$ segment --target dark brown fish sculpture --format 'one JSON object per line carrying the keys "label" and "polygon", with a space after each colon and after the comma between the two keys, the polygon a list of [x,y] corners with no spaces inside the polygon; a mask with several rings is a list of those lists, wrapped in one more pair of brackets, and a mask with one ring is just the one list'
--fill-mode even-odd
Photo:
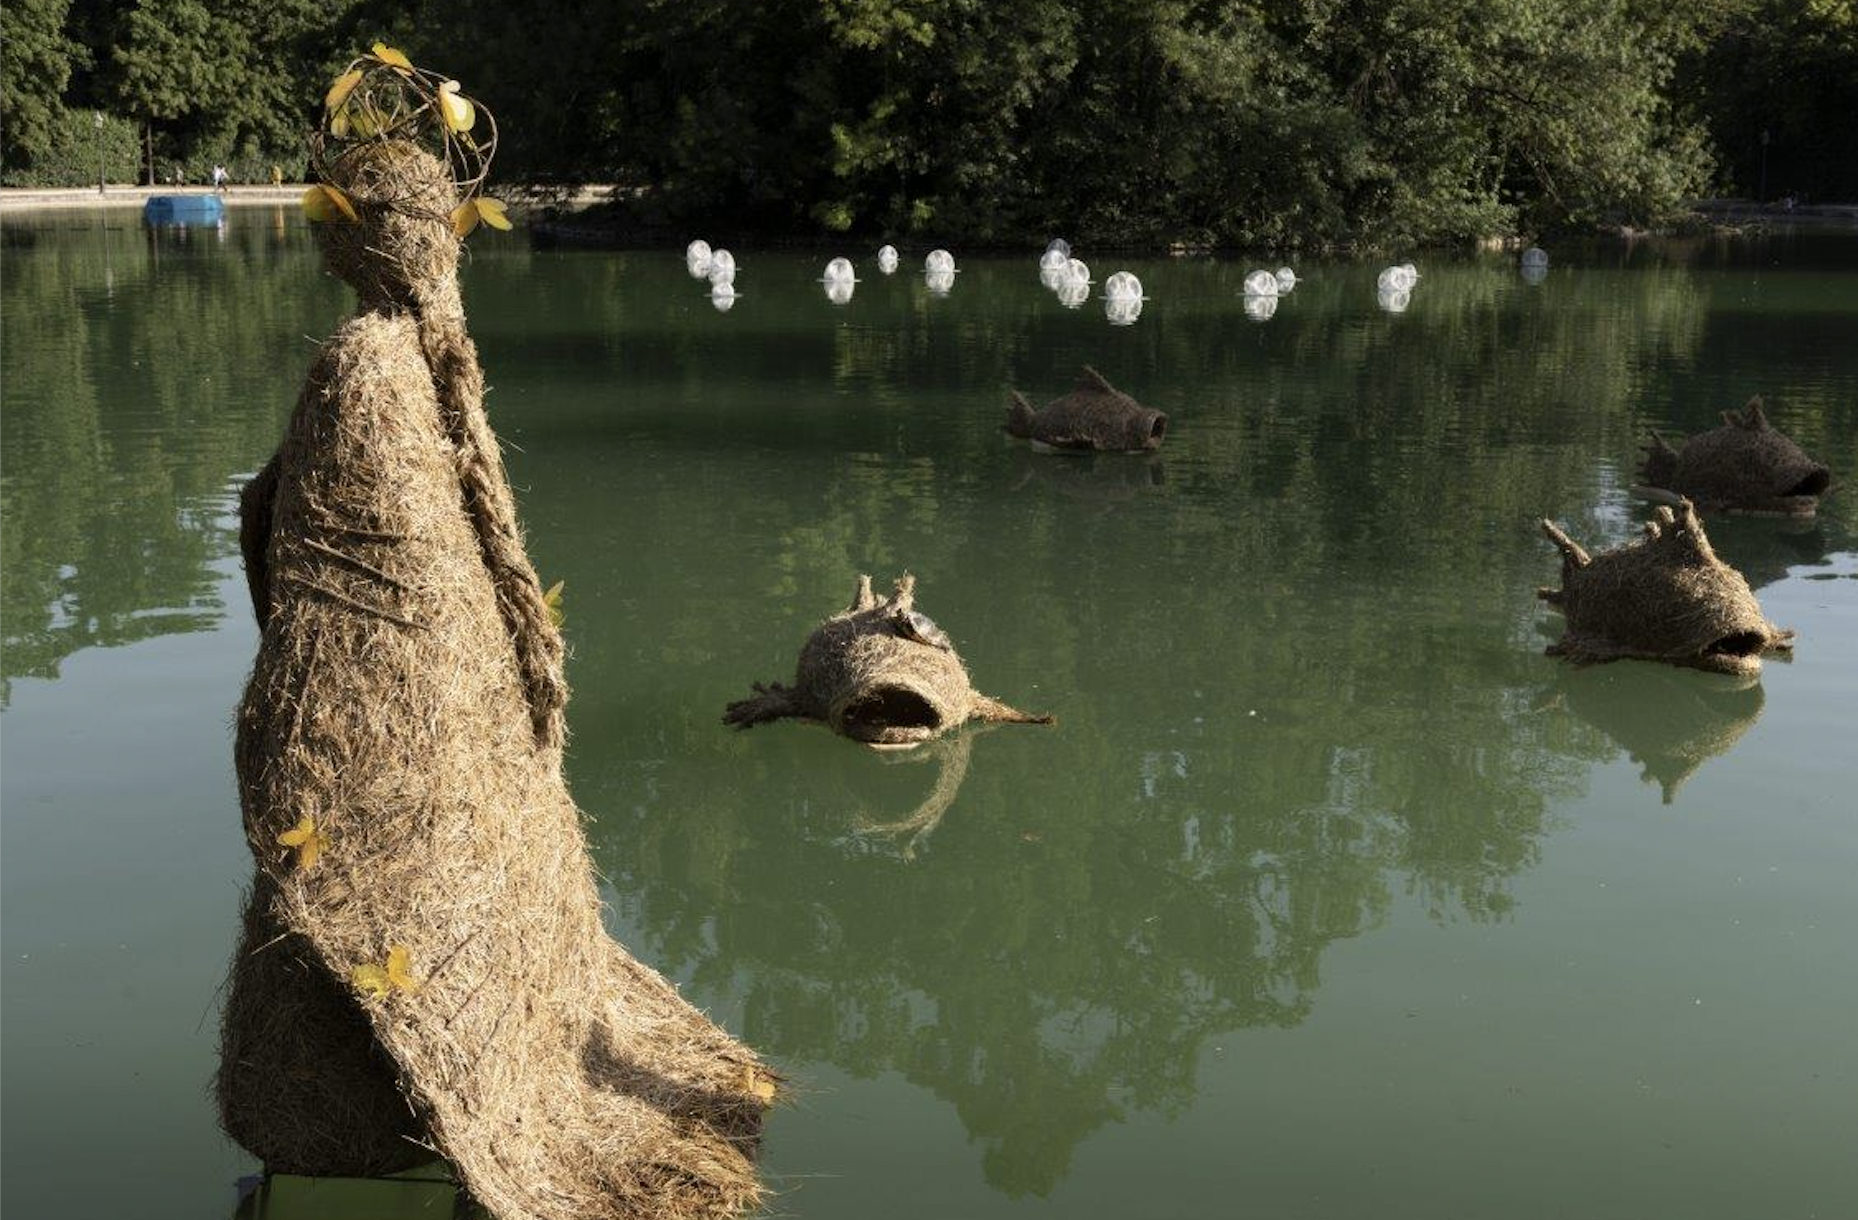
{"label": "dark brown fish sculpture", "polygon": [[1142,452],[1157,450],[1163,441],[1168,421],[1164,413],[1145,407],[1109,384],[1098,372],[1086,364],[1071,392],[1035,411],[1019,391],[1012,392],[1006,428],[1009,433],[1055,449]]}
{"label": "dark brown fish sculpture", "polygon": [[729,704],[723,722],[741,728],[789,717],[823,722],[838,733],[873,746],[906,747],[919,744],[970,721],[1052,723],[1052,717],[1023,713],[974,690],[964,666],[945,633],[913,606],[914,577],[906,575],[897,581],[891,597],[881,600],[874,594],[870,577],[861,575],[851,606],[818,627],[803,646],[793,686],[755,683],[755,696]]}
{"label": "dark brown fish sculpture", "polygon": [[1805,453],[1795,442],[1771,426],[1764,413],[1762,399],[1755,396],[1741,412],[1723,411],[1723,426],[1693,437],[1676,449],[1654,430],[1641,469],[1645,484],[1684,496],[1705,509],[1810,517],[1831,482],[1829,469]]}
{"label": "dark brown fish sculpture", "polygon": [[1660,506],[1644,528],[1644,537],[1592,556],[1547,519],[1541,528],[1562,552],[1562,589],[1539,589],[1537,596],[1566,615],[1565,635],[1546,651],[1585,665],[1635,657],[1731,674],[1758,674],[1763,653],[1791,649],[1792,634],[1768,622],[1743,576],[1716,557],[1691,504],[1685,500],[1676,511]]}

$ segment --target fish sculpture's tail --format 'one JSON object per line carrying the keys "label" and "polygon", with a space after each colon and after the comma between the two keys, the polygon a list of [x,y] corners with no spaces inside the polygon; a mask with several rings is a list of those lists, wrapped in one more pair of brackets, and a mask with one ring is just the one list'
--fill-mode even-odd
{"label": "fish sculpture's tail", "polygon": [[1008,411],[1006,429],[1009,434],[1022,438],[1031,438],[1035,411],[1019,391],[1011,391],[1011,404]]}

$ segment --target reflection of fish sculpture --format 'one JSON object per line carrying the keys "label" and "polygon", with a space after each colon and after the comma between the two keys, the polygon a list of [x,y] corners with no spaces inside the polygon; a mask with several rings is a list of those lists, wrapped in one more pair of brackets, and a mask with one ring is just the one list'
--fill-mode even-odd
{"label": "reflection of fish sculpture", "polygon": [[969,721],[1052,723],[1052,717],[1026,714],[974,691],[964,666],[945,633],[913,606],[914,577],[906,575],[896,582],[894,595],[881,601],[874,595],[869,576],[861,576],[851,606],[818,627],[804,644],[793,686],[755,684],[755,696],[729,705],[723,720],[740,728],[789,717],[822,721],[842,735],[876,746],[914,746]]}
{"label": "reflection of fish sculpture", "polygon": [[1693,437],[1676,449],[1654,429],[1642,467],[1642,477],[1648,485],[1676,493],[1707,509],[1806,516],[1815,513],[1818,499],[1830,487],[1830,470],[1806,454],[1796,443],[1769,424],[1760,397],[1752,398],[1742,412],[1723,411],[1723,426]]}
{"label": "reflection of fish sculpture", "polygon": [[1020,392],[1014,391],[1006,425],[1008,433],[1058,449],[1135,452],[1159,449],[1169,421],[1164,413],[1143,406],[1113,387],[1094,369],[1085,365],[1071,392],[1035,411]]}
{"label": "reflection of fish sculpture", "polygon": [[1642,767],[1642,779],[1659,784],[1664,804],[1671,804],[1682,785],[1709,759],[1728,752],[1755,723],[1763,709],[1764,697],[1759,682],[1751,675],[1712,677],[1680,674],[1664,667],[1640,666],[1568,672],[1559,685],[1563,702],[1570,711],[1607,734]]}
{"label": "reflection of fish sculpture", "polygon": [[1562,551],[1562,589],[1538,589],[1538,596],[1566,616],[1563,638],[1546,651],[1583,664],[1630,658],[1648,659],[1728,673],[1758,673],[1763,653],[1791,648],[1792,634],[1767,621],[1745,579],[1715,555],[1692,506],[1686,500],[1675,513],[1669,507],[1658,507],[1642,538],[1591,556],[1550,521],[1542,521],[1543,531]]}

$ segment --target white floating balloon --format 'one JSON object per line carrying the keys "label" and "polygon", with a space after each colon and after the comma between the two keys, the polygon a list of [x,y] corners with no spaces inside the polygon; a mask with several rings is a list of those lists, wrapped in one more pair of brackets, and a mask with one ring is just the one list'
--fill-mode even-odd
{"label": "white floating balloon", "polygon": [[1409,266],[1391,266],[1384,269],[1377,278],[1377,292],[1410,292],[1415,284],[1416,276]]}
{"label": "white floating balloon", "polygon": [[1530,247],[1522,253],[1520,262],[1523,267],[1541,267],[1546,268],[1549,262],[1549,257],[1546,251],[1538,247]]}
{"label": "white floating balloon", "polygon": [[1071,257],[1072,250],[1068,242],[1062,238],[1053,238],[1046,248],[1046,254],[1057,253],[1067,260]]}
{"label": "white floating balloon", "polygon": [[1041,284],[1047,288],[1056,292],[1062,290],[1071,280],[1068,258],[1062,266],[1042,267],[1039,273]]}
{"label": "white floating balloon", "polygon": [[1143,290],[1140,280],[1132,273],[1125,271],[1119,271],[1109,276],[1104,285],[1106,299],[1116,300],[1143,299]]}
{"label": "white floating balloon", "polygon": [[1088,282],[1069,278],[1068,277],[1056,287],[1055,292],[1059,303],[1066,308],[1073,309],[1079,308],[1088,301],[1090,294],[1090,286]]}
{"label": "white floating balloon", "polygon": [[1249,319],[1256,322],[1266,322],[1274,316],[1279,304],[1279,297],[1274,294],[1269,295],[1259,294],[1246,296],[1243,301],[1244,312]]}
{"label": "white floating balloon", "polygon": [[945,249],[935,249],[928,254],[925,260],[925,272],[931,274],[943,272],[951,274],[955,271],[955,261],[953,255]]}
{"label": "white floating balloon", "polygon": [[708,276],[712,285],[733,284],[737,268],[736,262],[732,254],[724,248],[713,252],[709,267]]}
{"label": "white floating balloon", "polygon": [[1403,288],[1382,288],[1377,289],[1377,304],[1382,310],[1392,313],[1401,313],[1407,309],[1411,298],[1410,290]]}
{"label": "white floating balloon", "polygon": [[1406,273],[1410,281],[1415,282],[1420,276],[1414,263],[1409,262],[1401,265],[1401,269]]}
{"label": "white floating balloon", "polygon": [[1279,283],[1274,273],[1264,270],[1255,270],[1248,274],[1244,281],[1243,292],[1248,297],[1264,297],[1275,298],[1279,292]]}
{"label": "white floating balloon", "polygon": [[1069,276],[1074,281],[1086,284],[1090,283],[1090,270],[1084,262],[1073,257],[1068,264]]}
{"label": "white floating balloon", "polygon": [[855,281],[851,278],[828,278],[823,282],[827,298],[833,305],[843,305],[849,303],[854,293]]}
{"label": "white floating balloon", "polygon": [[926,285],[931,294],[939,296],[946,296],[953,287],[955,276],[955,269],[951,268],[933,269],[926,271],[925,276]]}
{"label": "white floating balloon", "polygon": [[899,264],[899,253],[894,246],[886,244],[879,249],[876,256],[879,268],[882,273],[888,275],[895,272]]}
{"label": "white floating balloon", "polygon": [[1064,271],[1068,269],[1070,258],[1068,251],[1053,249],[1048,249],[1040,258],[1039,265],[1042,272],[1049,271]]}
{"label": "white floating balloon", "polygon": [[1285,266],[1276,270],[1275,276],[1280,294],[1291,292],[1297,285],[1297,276],[1292,268]]}
{"label": "white floating balloon", "polygon": [[1111,325],[1123,326],[1132,325],[1140,316],[1143,306],[1143,299],[1137,298],[1117,298],[1105,300],[1106,317]]}
{"label": "white floating balloon", "polygon": [[822,279],[826,283],[842,280],[850,282],[856,280],[853,265],[848,258],[836,257],[826,265]]}
{"label": "white floating balloon", "polygon": [[708,262],[712,256],[711,246],[704,239],[695,239],[688,244],[686,251],[687,263]]}

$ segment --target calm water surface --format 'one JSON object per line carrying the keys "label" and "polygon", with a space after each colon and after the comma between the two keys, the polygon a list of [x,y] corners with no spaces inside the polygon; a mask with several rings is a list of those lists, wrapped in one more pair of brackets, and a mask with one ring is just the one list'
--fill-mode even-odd
{"label": "calm water surface", "polygon": [[[1037,282],[1032,260],[966,261],[950,296],[931,297],[912,257],[888,279],[866,257],[850,304],[826,301],[816,258],[742,252],[736,307],[719,314],[674,254],[544,253],[487,233],[467,271],[467,298],[539,571],[566,584],[576,788],[619,937],[794,1077],[795,1097],[767,1129],[779,1213],[803,1217],[1834,1217],[1858,1207],[1857,955],[1858,497],[1835,495],[1815,523],[1711,522],[1712,537],[1800,647],[1753,686],[1633,663],[1578,673],[1541,655],[1547,620],[1532,595],[1557,569],[1533,522],[1553,515],[1591,546],[1627,537],[1642,509],[1625,492],[1647,427],[1696,432],[1751,394],[1850,485],[1858,454],[1858,236],[1560,251],[1544,284],[1525,285],[1508,262],[1432,259],[1404,315],[1376,309],[1373,265],[1314,263],[1268,323],[1245,318],[1239,263],[1091,260],[1140,273],[1151,297],[1135,326],[1108,326],[1100,300],[1066,311]],[[131,213],[8,219],[4,231],[4,711],[4,1210],[8,1216],[223,1217],[251,1161],[217,1134],[209,1098],[218,995],[248,869],[232,783],[230,713],[257,641],[236,568],[233,492],[272,450],[315,344],[349,308],[294,215],[238,209],[225,233],[148,236]],[[755,679],[786,678],[808,628],[848,599],[856,574],[910,572],[987,692],[1061,718],[1057,729],[1009,727],[884,757],[800,725],[728,733],[718,716]],[[1158,458],[1037,457],[999,432],[1007,388],[1052,398],[1086,360],[1174,422]]]}

